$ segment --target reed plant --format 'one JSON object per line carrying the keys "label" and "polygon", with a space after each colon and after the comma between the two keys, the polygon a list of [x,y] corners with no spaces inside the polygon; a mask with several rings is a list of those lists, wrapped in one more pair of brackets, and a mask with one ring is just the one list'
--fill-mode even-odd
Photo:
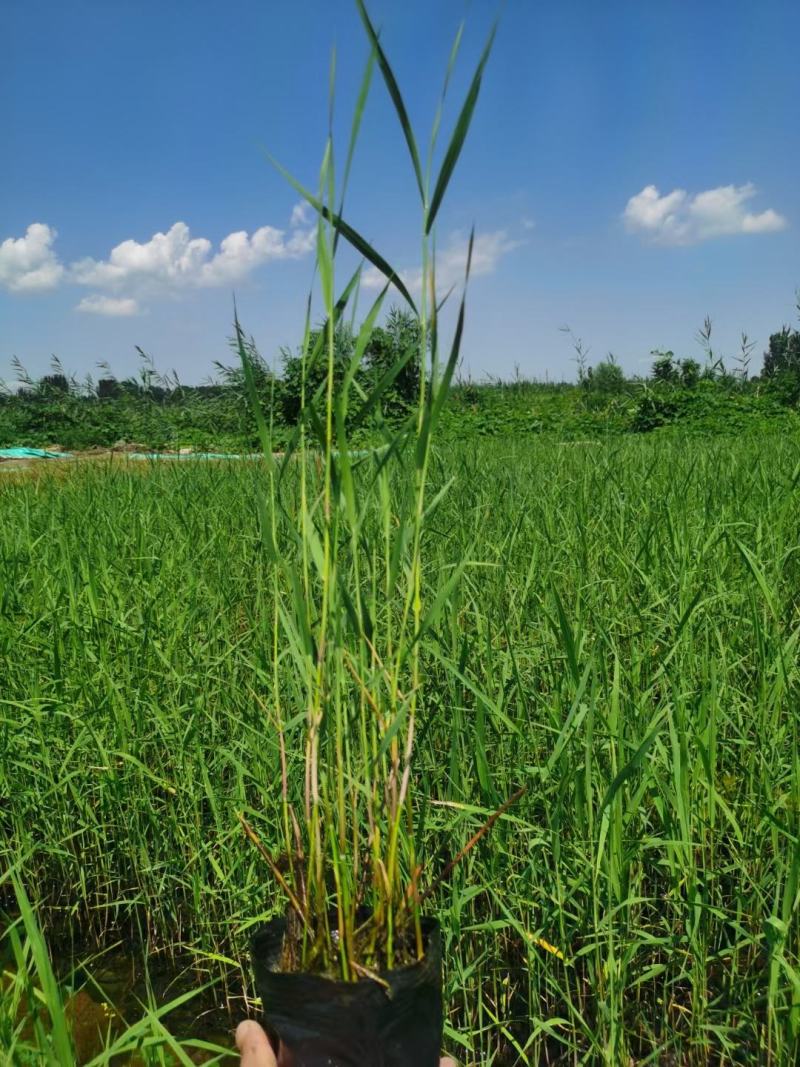
{"label": "reed plant", "polygon": [[[273,612],[271,635],[272,684],[263,704],[265,727],[275,730],[282,751],[300,745],[304,754],[303,783],[294,782],[282,757],[281,859],[269,853],[243,812],[242,823],[287,899],[291,921],[286,964],[354,980],[423,956],[420,877],[429,875],[417,851],[413,797],[413,755],[419,719],[427,713],[421,687],[421,645],[460,576],[458,567],[423,597],[424,548],[436,502],[428,500],[428,476],[434,432],[459,358],[472,247],[471,237],[453,339],[445,352],[439,329],[441,298],[436,285],[435,224],[470,126],[494,34],[487,41],[436,174],[433,169],[445,97],[459,49],[461,30],[453,45],[423,167],[417,140],[393,70],[362,0],[356,0],[370,49],[339,182],[332,131],[325,147],[316,194],[278,167],[317,215],[315,292],[310,293],[302,348],[301,405],[296,433],[279,461],[275,461],[269,425],[259,411],[257,419],[269,475],[260,511],[262,545],[272,568]],[[415,298],[391,264],[344,219],[345,193],[375,65],[383,78],[405,141],[420,202],[421,284]],[[417,320],[408,344],[367,393],[356,376],[390,288],[400,294]],[[364,316],[342,381],[336,380],[337,335],[357,299],[364,262],[384,275],[384,286]],[[398,425],[380,419],[381,402],[409,362],[420,367],[416,409]],[[384,443],[372,453],[367,478],[354,478],[353,432],[376,417]],[[341,238],[361,256],[361,263],[338,292],[337,255]],[[237,318],[235,334],[252,405],[259,403],[245,336]],[[280,678],[282,662],[288,659],[294,681],[288,692]],[[316,295],[324,318],[322,328],[311,329]],[[285,473],[296,464],[300,485],[287,488]],[[309,384],[321,362],[326,370],[316,390]],[[391,478],[402,504],[389,491]]]}

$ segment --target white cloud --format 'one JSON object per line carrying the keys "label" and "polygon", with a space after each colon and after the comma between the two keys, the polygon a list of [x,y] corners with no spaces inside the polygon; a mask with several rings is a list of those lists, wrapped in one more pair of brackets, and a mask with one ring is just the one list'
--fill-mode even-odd
{"label": "white cloud", "polygon": [[67,267],[60,262],[53,246],[57,234],[55,229],[42,223],[31,224],[22,238],[6,238],[0,245],[0,286],[17,292],[50,290],[61,283],[71,283],[101,290],[82,298],[76,309],[93,314],[124,316],[138,314],[141,296],[197,288],[231,285],[242,280],[258,267],[270,261],[300,258],[313,250],[317,231],[309,222],[308,212],[298,203],[293,210],[288,231],[265,225],[250,234],[242,230],[227,235],[216,249],[208,238],[192,236],[185,222],[177,222],[164,233],[158,232],[145,242],[129,239],[115,246],[106,259],[83,258]]}
{"label": "white cloud", "polygon": [[651,237],[655,242],[673,245],[690,245],[721,236],[774,232],[785,229],[787,220],[771,208],[758,213],[747,212],[746,205],[756,194],[756,188],[751,182],[741,186],[722,186],[691,195],[680,188],[662,196],[655,185],[649,185],[628,201],[623,216],[628,229]]}
{"label": "white cloud", "polygon": [[0,245],[0,285],[16,292],[31,292],[55,288],[64,275],[64,269],[52,247],[57,234],[56,230],[42,223],[32,223],[27,229],[25,236],[18,238],[7,238]]}
{"label": "white cloud", "polygon": [[251,238],[245,231],[234,232],[222,240],[219,253],[203,264],[197,284],[206,285],[217,285],[238,280],[263,263],[276,259],[298,258],[313,250],[315,239],[314,230],[295,230],[286,238],[283,231],[266,226],[254,232]]}
{"label": "white cloud", "polygon": [[310,205],[305,201],[300,201],[293,207],[290,219],[290,226],[294,227],[298,226],[308,226],[312,218]]}
{"label": "white cloud", "polygon": [[106,296],[98,294],[91,294],[82,298],[75,309],[79,311],[99,315],[117,317],[125,317],[139,314],[139,306],[137,301],[132,298]]}
{"label": "white cloud", "polygon": [[[502,257],[525,242],[511,237],[505,229],[475,235],[471,265],[471,277],[492,274]],[[470,237],[459,230],[451,235],[444,249],[437,252],[436,263],[436,282],[438,293],[442,293],[464,280]],[[373,266],[362,273],[362,283],[366,288],[379,289],[385,284],[385,276]],[[410,292],[419,292],[422,282],[422,272],[420,267],[412,270],[398,272]]]}
{"label": "white cloud", "polygon": [[180,221],[173,225],[167,233],[157,233],[144,245],[132,239],[124,241],[112,249],[108,260],[102,261],[87,258],[72,264],[71,271],[72,278],[81,284],[112,288],[131,281],[157,281],[176,284],[196,277],[211,249],[211,243],[205,238],[190,238],[189,227]]}
{"label": "white cloud", "polygon": [[314,246],[314,231],[294,227],[287,236],[285,231],[269,226],[262,227],[250,235],[245,231],[232,232],[222,240],[216,253],[210,240],[202,237],[192,237],[188,226],[183,222],[177,222],[165,233],[156,233],[144,244],[130,238],[113,248],[107,260],[84,259],[72,265],[71,276],[80,284],[115,291],[132,286],[137,289],[176,289],[225,285],[241,280],[262,264],[274,260],[297,258],[309,252]]}

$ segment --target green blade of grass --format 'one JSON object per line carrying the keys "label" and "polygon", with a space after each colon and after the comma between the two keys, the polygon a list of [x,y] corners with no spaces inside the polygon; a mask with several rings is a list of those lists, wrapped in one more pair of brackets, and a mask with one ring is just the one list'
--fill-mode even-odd
{"label": "green blade of grass", "polygon": [[299,182],[278,162],[268,155],[270,161],[300,195],[352,245],[357,251],[383,274],[398,290],[416,314],[416,306],[408,290],[400,277],[386,260],[357,232],[337,214],[333,212]]}
{"label": "green blade of grass", "polygon": [[444,156],[426,217],[425,232],[430,233],[450,182],[466,138],[480,91],[483,74],[492,48],[496,32],[496,25],[491,32],[479,62]]}
{"label": "green blade of grass", "polygon": [[378,63],[388,91],[394,105],[408,148],[419,192],[422,205],[426,204],[426,196],[419,154],[413,131],[399,87],[379,40],[378,36],[370,19],[363,0],[356,0],[360,15],[372,47],[377,57]]}

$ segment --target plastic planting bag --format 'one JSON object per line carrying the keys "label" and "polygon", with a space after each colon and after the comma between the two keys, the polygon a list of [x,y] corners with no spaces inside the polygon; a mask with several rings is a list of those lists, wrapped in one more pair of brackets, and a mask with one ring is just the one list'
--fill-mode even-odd
{"label": "plastic planting bag", "polygon": [[272,1037],[281,1040],[281,1067],[438,1067],[443,1025],[441,982],[441,943],[438,922],[422,919],[425,955],[419,962],[379,973],[389,988],[367,978],[356,982],[336,981],[314,974],[278,972],[287,921],[279,919],[268,924],[253,940],[252,952],[257,988],[263,1004],[266,1026]]}

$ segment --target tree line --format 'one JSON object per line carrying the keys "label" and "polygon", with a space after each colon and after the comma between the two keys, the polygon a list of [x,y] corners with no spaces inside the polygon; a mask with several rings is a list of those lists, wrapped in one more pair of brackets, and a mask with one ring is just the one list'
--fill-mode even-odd
{"label": "tree line", "polygon": [[[54,441],[67,448],[107,447],[125,441],[161,448],[184,444],[200,447],[243,448],[257,445],[258,433],[250,395],[237,349],[235,360],[217,362],[215,379],[199,385],[184,385],[175,373],[160,373],[151,357],[141,349],[138,374],[118,380],[104,363],[99,378],[75,379],[54,359],[51,372],[35,380],[15,361],[17,383],[0,391],[0,447]],[[756,345],[743,333],[738,352],[726,358],[715,348],[711,321],[707,317],[697,335],[704,359],[679,358],[670,350],[654,350],[648,375],[629,378],[612,355],[590,366],[586,347],[571,332],[578,368],[578,383],[549,384],[525,381],[476,383],[463,380],[454,386],[450,421],[454,433],[467,428],[481,406],[489,427],[537,425],[528,399],[524,411],[512,412],[513,397],[553,388],[574,394],[573,409],[586,412],[613,412],[623,404],[634,405],[626,427],[643,432],[680,418],[682,412],[715,395],[760,396],[795,410],[800,406],[800,331],[785,324],[771,335],[760,368],[753,368]],[[394,307],[361,351],[354,326],[341,322],[335,331],[332,362],[334,390],[351,374],[354,388],[364,401],[382,381],[380,406],[371,417],[398,421],[414,410],[419,388],[419,322],[409,311]],[[289,435],[304,411],[321,403],[329,365],[328,345],[319,330],[311,329],[301,350],[282,349],[279,370],[272,369],[251,338],[245,342],[246,355],[261,408],[269,417],[277,446]],[[502,417],[502,406],[509,407],[508,419]]]}

